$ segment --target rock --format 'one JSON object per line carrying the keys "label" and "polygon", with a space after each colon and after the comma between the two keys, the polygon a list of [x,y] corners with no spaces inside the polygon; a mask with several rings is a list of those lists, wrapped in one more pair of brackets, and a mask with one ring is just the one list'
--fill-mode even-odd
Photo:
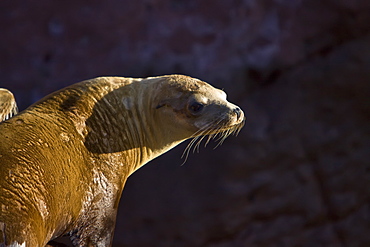
{"label": "rock", "polygon": [[196,1],[168,0],[83,2],[77,1],[52,2],[48,1],[28,2],[15,0],[0,2],[0,28],[2,35],[0,42],[0,85],[13,91],[22,110],[44,95],[75,82],[101,75],[138,76],[142,77],[163,74],[182,73],[201,78],[226,91],[230,100],[242,106],[248,119],[245,127],[237,138],[230,137],[222,146],[212,151],[212,143],[195,154],[182,166],[181,155],[184,145],[153,161],[130,178],[122,196],[116,231],[114,246],[259,246],[369,246],[370,168],[369,162],[370,78],[370,6],[368,0],[285,1],[281,0],[246,1]]}

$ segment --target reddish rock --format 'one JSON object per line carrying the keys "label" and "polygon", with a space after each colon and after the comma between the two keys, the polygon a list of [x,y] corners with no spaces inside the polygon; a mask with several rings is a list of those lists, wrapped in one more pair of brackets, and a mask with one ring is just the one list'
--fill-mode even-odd
{"label": "reddish rock", "polygon": [[118,219],[114,246],[211,246],[215,247],[238,246],[370,246],[370,168],[369,164],[370,76],[370,5],[368,0],[316,1],[312,0],[214,1],[155,0],[137,1],[14,1],[0,1],[0,86],[13,90],[22,109],[48,93],[75,82],[101,75],[140,76],[181,73],[201,78],[228,92],[230,100],[242,106],[248,118],[246,126],[237,138],[230,138],[216,151],[209,147],[194,155],[182,166],[181,155],[184,145],[153,161],[130,178],[122,197]]}

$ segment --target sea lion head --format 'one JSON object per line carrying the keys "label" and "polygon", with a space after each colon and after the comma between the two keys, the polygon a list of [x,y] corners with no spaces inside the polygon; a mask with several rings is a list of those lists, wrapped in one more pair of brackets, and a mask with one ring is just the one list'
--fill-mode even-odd
{"label": "sea lion head", "polygon": [[187,139],[194,138],[187,150],[198,140],[199,144],[204,136],[209,136],[208,140],[218,136],[221,143],[229,134],[238,133],[243,126],[245,119],[243,111],[237,106],[227,101],[225,92],[215,88],[201,80],[181,75],[170,75],[166,76],[143,78],[98,78],[97,83],[101,83],[97,90],[93,89],[94,95],[100,92],[109,84],[108,88],[113,88],[101,98],[95,97],[92,101],[93,109],[85,124],[87,133],[84,142],[88,150],[93,153],[115,153],[124,151],[131,152],[130,157],[140,156],[134,170],[150,160],[160,155]]}
{"label": "sea lion head", "polygon": [[170,130],[172,125],[177,131],[181,128],[180,133],[184,135],[184,139],[192,138],[196,138],[207,135],[214,138],[219,133],[221,141],[231,134],[239,132],[244,125],[245,119],[243,111],[237,106],[227,101],[227,96],[225,92],[212,86],[204,81],[186,76],[178,75],[165,76],[157,87],[155,101],[158,118],[168,121],[165,125]]}

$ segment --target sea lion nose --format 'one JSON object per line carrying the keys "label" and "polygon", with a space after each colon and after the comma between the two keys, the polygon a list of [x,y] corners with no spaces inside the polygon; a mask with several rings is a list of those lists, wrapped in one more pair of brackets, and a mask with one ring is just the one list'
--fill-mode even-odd
{"label": "sea lion nose", "polygon": [[233,111],[236,115],[238,122],[243,115],[244,115],[242,111],[239,107],[237,107],[233,109]]}

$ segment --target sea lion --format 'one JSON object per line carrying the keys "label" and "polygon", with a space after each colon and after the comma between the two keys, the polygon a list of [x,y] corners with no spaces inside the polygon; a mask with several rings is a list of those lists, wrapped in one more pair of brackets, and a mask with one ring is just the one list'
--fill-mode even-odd
{"label": "sea lion", "polygon": [[221,139],[240,130],[244,124],[245,119],[242,109],[227,101],[225,92],[215,88],[200,80],[181,75],[169,75],[142,79],[115,77],[102,77],[80,82],[49,95],[20,113],[0,124],[0,246],[24,246],[31,247],[44,246],[52,239],[68,234],[75,246],[111,246],[118,205],[125,182],[129,175],[151,160],[189,138],[197,138],[201,141],[203,136],[221,134]]}

